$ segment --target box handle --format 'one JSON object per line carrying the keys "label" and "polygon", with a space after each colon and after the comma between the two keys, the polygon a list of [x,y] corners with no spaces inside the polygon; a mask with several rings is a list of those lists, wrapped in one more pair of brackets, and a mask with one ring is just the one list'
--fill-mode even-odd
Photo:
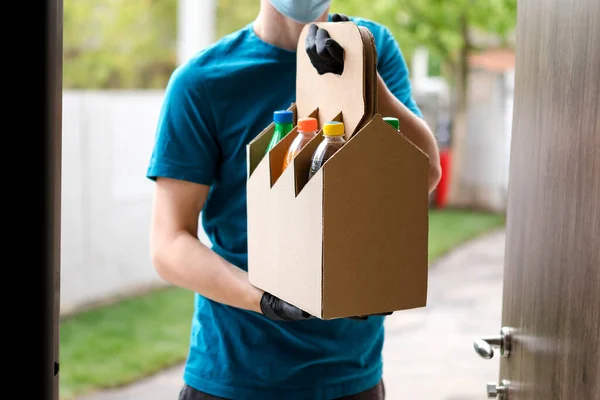
{"label": "box handle", "polygon": [[297,50],[296,104],[298,118],[306,117],[318,108],[319,129],[326,122],[332,120],[341,112],[346,131],[347,140],[366,123],[370,120],[376,112],[376,62],[377,58],[375,45],[372,37],[366,28],[360,27],[353,22],[348,22],[329,22],[315,23],[318,27],[326,29],[332,39],[336,40],[344,50],[344,68],[342,74],[327,73],[320,75],[313,66],[305,49],[305,43],[310,24],[305,25],[301,33]]}

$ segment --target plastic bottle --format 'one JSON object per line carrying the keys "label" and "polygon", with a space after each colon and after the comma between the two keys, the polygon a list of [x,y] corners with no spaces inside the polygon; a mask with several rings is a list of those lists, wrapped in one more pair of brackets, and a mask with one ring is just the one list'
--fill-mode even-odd
{"label": "plastic bottle", "polygon": [[382,119],[397,130],[399,130],[399,121],[397,118],[391,117],[385,117]]}
{"label": "plastic bottle", "polygon": [[308,117],[299,119],[297,125],[298,135],[294,139],[290,146],[284,159],[282,171],[286,169],[303,147],[313,138],[318,134],[318,122],[316,118]]}
{"label": "plastic bottle", "polygon": [[312,156],[311,165],[309,172],[309,181],[314,175],[330,157],[334,154],[346,143],[344,135],[344,123],[333,121],[323,125],[323,132],[324,140],[319,145]]}
{"label": "plastic bottle", "polygon": [[273,135],[271,140],[266,151],[267,153],[282,139],[293,129],[293,112],[288,110],[280,110],[274,112],[273,116],[273,120],[275,127]]}

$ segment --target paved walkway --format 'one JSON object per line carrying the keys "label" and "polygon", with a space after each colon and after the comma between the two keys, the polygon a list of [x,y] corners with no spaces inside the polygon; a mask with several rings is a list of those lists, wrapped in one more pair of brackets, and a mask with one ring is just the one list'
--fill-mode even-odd
{"label": "paved walkway", "polygon": [[[486,398],[486,383],[498,381],[499,362],[497,358],[485,360],[476,355],[472,345],[474,338],[498,333],[501,325],[501,304],[505,232],[500,231],[464,245],[437,262],[431,269],[429,283],[429,305],[425,308],[394,313],[386,321],[386,343],[384,349],[384,378],[389,400],[480,400]],[[76,400],[176,400],[181,385],[182,366],[177,366],[155,376],[118,390],[105,391],[82,397]]]}

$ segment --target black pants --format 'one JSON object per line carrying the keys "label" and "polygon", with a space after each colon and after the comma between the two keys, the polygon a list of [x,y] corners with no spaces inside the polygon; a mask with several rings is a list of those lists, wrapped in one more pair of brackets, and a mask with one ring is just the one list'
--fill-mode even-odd
{"label": "black pants", "polygon": [[[365,391],[360,393],[331,400],[385,400],[385,388],[382,380],[377,385]],[[179,396],[179,400],[236,400],[234,399],[227,399],[200,392],[189,386],[184,384]]]}

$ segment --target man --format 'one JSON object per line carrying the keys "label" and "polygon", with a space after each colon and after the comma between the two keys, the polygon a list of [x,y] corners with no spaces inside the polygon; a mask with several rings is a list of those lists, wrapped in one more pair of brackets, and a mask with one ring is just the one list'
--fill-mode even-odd
{"label": "man", "polygon": [[[153,264],[162,279],[196,293],[189,352],[184,374],[185,384],[180,394],[180,400],[215,399],[282,400],[384,399],[382,375],[383,316],[371,316],[364,320],[351,318],[327,321],[317,319],[250,284],[247,275],[246,176],[246,144],[271,122],[273,111],[287,108],[295,99],[296,48],[301,30],[306,23],[329,20],[330,0],[261,0],[260,11],[254,22],[201,51],[174,72],[167,87],[147,176],[156,182],[152,215],[151,246]],[[430,156],[430,192],[434,189],[440,178],[438,151],[435,140],[412,97],[407,67],[397,44],[387,28],[370,21],[352,18],[359,25],[367,27],[373,33],[378,51],[378,91],[379,111],[382,115],[398,117],[404,134]],[[316,68],[323,70],[336,65],[336,43],[314,29],[307,49]],[[212,249],[198,241],[198,221],[201,210],[203,227],[212,243]],[[336,14],[334,21],[346,20]]]}

